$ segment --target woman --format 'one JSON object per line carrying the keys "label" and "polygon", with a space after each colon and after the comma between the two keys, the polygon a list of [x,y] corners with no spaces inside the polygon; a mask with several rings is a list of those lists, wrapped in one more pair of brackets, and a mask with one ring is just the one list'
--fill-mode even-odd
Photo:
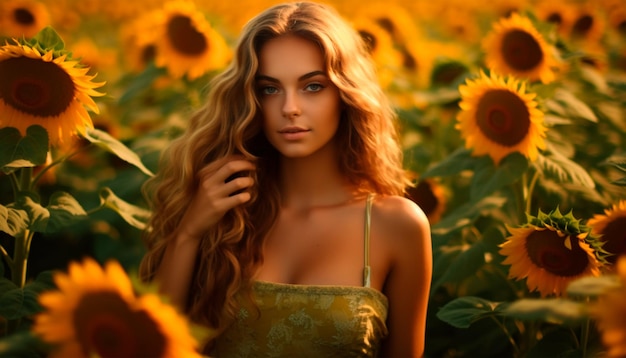
{"label": "woman", "polygon": [[236,56],[228,68],[213,81],[207,103],[191,120],[188,130],[164,152],[161,169],[147,190],[154,212],[147,238],[149,250],[140,269],[145,280],[156,280],[163,292],[195,321],[214,328],[217,334],[206,347],[209,353],[218,356],[366,356],[415,357],[423,355],[426,313],[432,269],[430,233],[426,217],[416,204],[402,196],[409,181],[402,167],[402,155],[397,139],[394,114],[379,85],[365,46],[355,31],[327,6],[306,2],[275,5],[248,22],[236,47]]}

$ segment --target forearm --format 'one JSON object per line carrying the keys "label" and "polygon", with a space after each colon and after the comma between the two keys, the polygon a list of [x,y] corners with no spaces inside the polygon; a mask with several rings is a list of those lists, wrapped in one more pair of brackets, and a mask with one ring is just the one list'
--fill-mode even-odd
{"label": "forearm", "polygon": [[183,311],[185,311],[188,299],[190,286],[195,266],[196,259],[198,252],[199,240],[194,238],[189,238],[179,234],[176,238],[169,243],[166,249],[156,275],[156,279],[159,285],[159,292],[168,297],[173,305]]}

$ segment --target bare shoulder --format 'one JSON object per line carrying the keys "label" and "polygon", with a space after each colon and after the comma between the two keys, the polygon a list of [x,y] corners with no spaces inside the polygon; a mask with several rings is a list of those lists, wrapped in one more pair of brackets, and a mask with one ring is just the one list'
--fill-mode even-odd
{"label": "bare shoulder", "polygon": [[406,198],[399,196],[382,196],[376,198],[374,206],[375,210],[376,223],[384,231],[384,235],[389,241],[401,246],[408,245],[419,245],[416,241],[430,241],[430,225],[426,216],[420,207],[412,201]]}

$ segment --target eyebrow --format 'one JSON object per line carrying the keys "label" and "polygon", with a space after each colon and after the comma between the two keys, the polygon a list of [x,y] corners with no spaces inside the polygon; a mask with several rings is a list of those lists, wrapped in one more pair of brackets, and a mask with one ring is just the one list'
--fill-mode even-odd
{"label": "eyebrow", "polygon": [[[302,81],[318,75],[321,75],[326,76],[326,73],[323,71],[317,70],[305,74],[299,77],[297,81]],[[260,74],[255,77],[255,81],[256,79],[258,81],[263,80],[275,83],[279,83],[280,82],[278,79],[265,75]]]}

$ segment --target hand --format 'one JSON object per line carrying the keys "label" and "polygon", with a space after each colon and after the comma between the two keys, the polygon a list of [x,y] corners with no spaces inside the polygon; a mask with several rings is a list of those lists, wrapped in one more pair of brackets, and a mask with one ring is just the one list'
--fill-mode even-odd
{"label": "hand", "polygon": [[249,172],[255,170],[255,165],[241,156],[230,156],[210,164],[199,171],[198,176],[199,183],[198,188],[180,223],[180,232],[188,239],[199,239],[204,232],[219,221],[227,211],[250,200],[251,194],[246,190],[254,184],[252,177],[248,175],[240,176],[241,172]]}

